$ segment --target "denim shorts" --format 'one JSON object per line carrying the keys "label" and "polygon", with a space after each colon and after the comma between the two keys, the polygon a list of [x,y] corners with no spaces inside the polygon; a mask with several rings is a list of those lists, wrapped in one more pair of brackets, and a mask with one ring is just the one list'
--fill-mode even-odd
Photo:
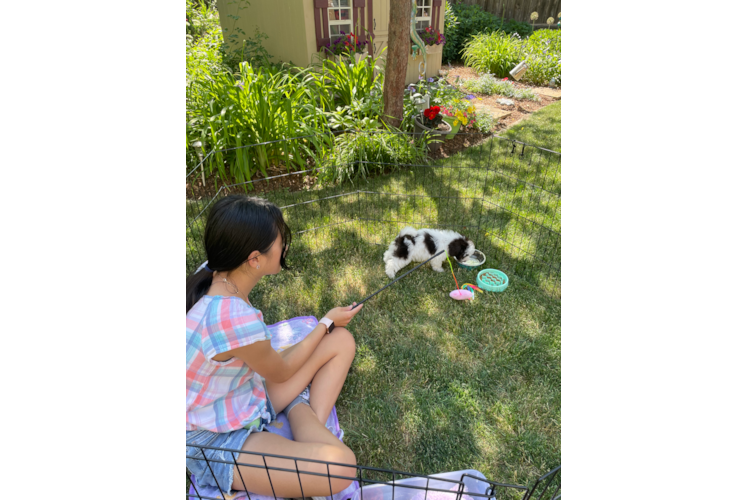
{"label": "denim shorts", "polygon": [[217,433],[206,430],[195,430],[186,432],[186,443],[223,448],[218,450],[203,448],[198,448],[187,446],[187,467],[194,476],[198,487],[210,486],[219,488],[226,493],[230,493],[234,475],[235,460],[241,462],[241,454],[228,451],[229,449],[240,450],[250,434],[263,431],[268,425],[276,420],[276,414],[268,397],[266,398],[266,411],[261,418],[256,419],[244,428],[224,433]]}

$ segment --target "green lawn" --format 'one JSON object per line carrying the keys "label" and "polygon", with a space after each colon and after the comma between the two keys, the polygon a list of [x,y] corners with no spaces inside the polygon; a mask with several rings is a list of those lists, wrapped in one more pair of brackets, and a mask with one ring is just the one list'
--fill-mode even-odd
{"label": "green lawn", "polygon": [[[386,246],[402,226],[429,227],[448,223],[475,240],[477,248],[491,254],[486,266],[506,270],[511,280],[506,293],[480,293],[475,301],[456,302],[447,296],[455,284],[449,272],[435,273],[427,264],[370,301],[349,327],[357,341],[357,353],[337,405],[346,443],[356,453],[359,464],[418,473],[432,473],[471,468],[478,469],[494,481],[527,484],[560,463],[560,356],[561,326],[560,272],[556,270],[560,264],[560,159],[529,147],[524,152],[498,137],[436,164],[453,168],[406,167],[390,175],[310,191],[269,193],[264,195],[285,208],[284,215],[294,231],[308,231],[296,236],[288,258],[293,269],[265,279],[251,292],[250,301],[263,312],[268,323],[303,315],[323,316],[330,308],[357,301],[387,283],[382,256]],[[507,136],[556,150],[560,149],[560,103],[545,108],[506,132]],[[188,269],[200,263],[199,243],[188,233]],[[459,284],[476,282],[477,271],[457,270]]]}
{"label": "green lawn", "polygon": [[[349,327],[357,341],[357,354],[337,405],[346,443],[357,455],[359,464],[420,473],[433,473],[471,468],[478,469],[493,480],[527,484],[560,463],[560,301],[517,279],[503,294],[482,293],[474,302],[455,302],[447,296],[455,285],[449,272],[436,273],[426,265],[368,302]],[[383,247],[366,245],[347,251],[343,260],[337,247],[316,253],[313,259],[291,259],[295,269],[263,281],[253,291],[249,298],[270,323],[298,315],[322,316],[331,308],[358,300],[387,283],[382,260]],[[459,283],[475,282],[477,271],[457,270]]]}

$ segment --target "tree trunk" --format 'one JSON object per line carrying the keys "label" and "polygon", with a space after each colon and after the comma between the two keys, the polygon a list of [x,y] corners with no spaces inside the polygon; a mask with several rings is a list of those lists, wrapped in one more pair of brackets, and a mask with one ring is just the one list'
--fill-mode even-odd
{"label": "tree trunk", "polygon": [[400,127],[403,117],[403,103],[406,74],[410,49],[410,30],[411,0],[391,0],[388,31],[386,65],[383,89],[384,95],[384,121],[394,127]]}

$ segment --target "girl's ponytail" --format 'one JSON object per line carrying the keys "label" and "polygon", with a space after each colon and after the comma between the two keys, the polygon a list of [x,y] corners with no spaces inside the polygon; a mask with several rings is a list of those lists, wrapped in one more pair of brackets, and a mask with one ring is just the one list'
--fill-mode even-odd
{"label": "girl's ponytail", "polygon": [[186,291],[186,312],[188,312],[208,291],[211,285],[214,271],[206,269],[206,266],[202,266],[196,273],[194,273],[187,278]]}

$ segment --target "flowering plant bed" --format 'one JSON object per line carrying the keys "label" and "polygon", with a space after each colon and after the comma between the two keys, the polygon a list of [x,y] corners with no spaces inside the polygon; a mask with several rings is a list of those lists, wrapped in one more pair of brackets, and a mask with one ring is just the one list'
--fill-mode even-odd
{"label": "flowering plant bed", "polygon": [[435,30],[431,27],[427,27],[426,29],[418,32],[419,35],[423,41],[426,46],[444,45],[445,41],[445,37],[440,33],[438,29]]}
{"label": "flowering plant bed", "polygon": [[331,39],[321,50],[329,54],[336,55],[341,55],[351,53],[361,54],[364,53],[368,46],[369,42],[365,40],[358,40],[358,37],[354,33],[349,33],[346,35],[342,35]]}
{"label": "flowering plant bed", "polygon": [[451,122],[454,129],[455,123],[459,123],[464,127],[473,126],[475,123],[476,113],[476,109],[474,105],[466,100],[458,99],[454,99],[449,102],[442,110],[443,115],[446,117],[445,121]]}

